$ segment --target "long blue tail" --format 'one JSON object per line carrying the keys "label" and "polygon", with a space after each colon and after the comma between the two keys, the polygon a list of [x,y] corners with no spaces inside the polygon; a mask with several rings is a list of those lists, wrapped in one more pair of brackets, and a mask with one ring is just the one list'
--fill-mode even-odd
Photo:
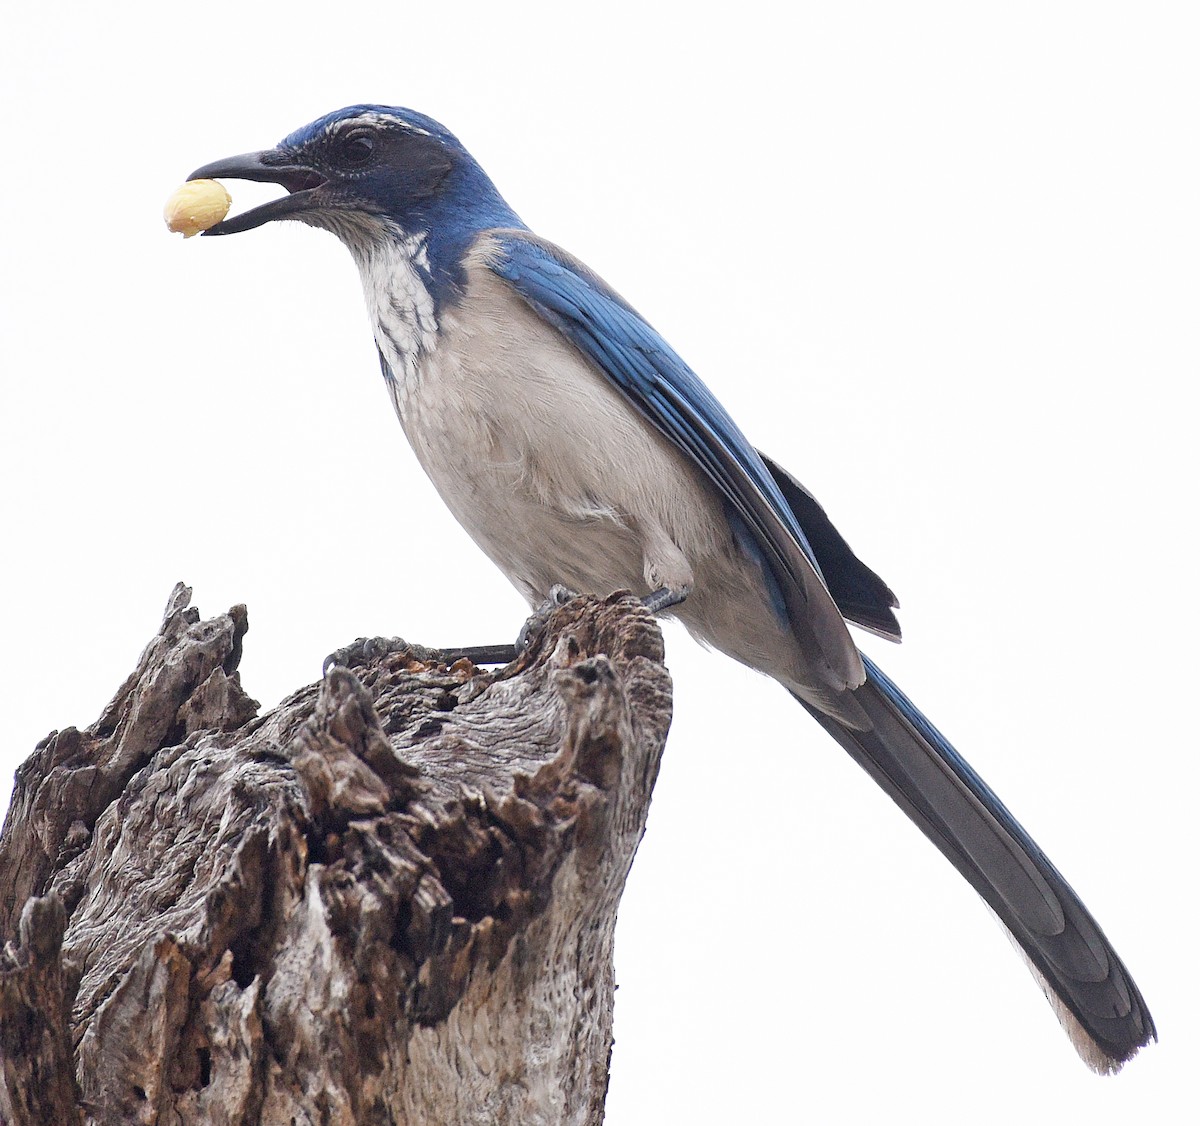
{"label": "long blue tail", "polygon": [[1091,914],[1033,840],[965,760],[881,670],[864,656],[868,679],[854,694],[874,725],[870,731],[854,730],[800,701],[817,720],[885,790],[973,886],[1000,919],[1025,956],[1081,1056],[1097,1071],[1113,1072],[1157,1035],[1152,1019],[1133,980]]}

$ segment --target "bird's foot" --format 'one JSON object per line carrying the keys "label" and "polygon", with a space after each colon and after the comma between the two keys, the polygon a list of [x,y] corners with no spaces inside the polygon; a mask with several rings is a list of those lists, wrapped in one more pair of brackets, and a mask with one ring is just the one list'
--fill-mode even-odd
{"label": "bird's foot", "polygon": [[476,665],[501,665],[511,663],[519,651],[511,644],[433,648],[408,642],[398,637],[357,638],[350,644],[335,651],[325,658],[322,667],[323,676],[332,668],[338,666],[350,669],[370,663],[396,652],[408,652],[416,659],[425,663],[439,663],[450,665],[464,658]]}
{"label": "bird's foot", "polygon": [[577,593],[560,584],[556,584],[550,588],[548,596],[528,617],[521,628],[515,644],[516,653],[524,652],[534,632],[543,626],[553,611],[577,597]]}
{"label": "bird's foot", "polygon": [[396,637],[360,637],[353,642],[336,650],[325,658],[322,664],[322,675],[328,675],[330,669],[336,666],[350,669],[364,665],[394,652],[411,648],[402,638]]}
{"label": "bird's foot", "polygon": [[662,587],[640,598],[643,606],[652,614],[657,614],[665,610],[680,604],[686,600],[688,591]]}

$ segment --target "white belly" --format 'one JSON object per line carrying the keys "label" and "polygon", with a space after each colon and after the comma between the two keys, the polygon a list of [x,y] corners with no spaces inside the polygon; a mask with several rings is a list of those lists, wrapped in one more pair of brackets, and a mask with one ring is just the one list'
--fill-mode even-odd
{"label": "white belly", "polygon": [[[402,399],[401,422],[418,458],[455,517],[534,605],[558,582],[580,591],[604,593],[623,587],[643,592],[652,583],[646,570],[658,560],[646,557],[646,542],[664,534],[674,544],[689,535],[675,521],[700,486],[680,455],[637,417],[606,382],[595,375],[572,346],[517,302],[488,271],[472,285],[464,305],[443,315],[438,347],[422,360]],[[463,323],[494,325],[486,337],[466,333]],[[657,580],[691,580],[691,575],[656,575]]]}

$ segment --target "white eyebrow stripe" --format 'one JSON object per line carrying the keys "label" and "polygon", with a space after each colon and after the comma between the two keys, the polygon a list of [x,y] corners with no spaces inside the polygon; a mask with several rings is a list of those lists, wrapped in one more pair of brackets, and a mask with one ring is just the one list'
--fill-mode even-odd
{"label": "white eyebrow stripe", "polygon": [[367,112],[352,118],[342,119],[330,123],[326,130],[327,135],[332,135],[345,129],[361,125],[387,127],[398,127],[415,134],[427,136],[433,136],[430,132],[396,116],[378,112]]}

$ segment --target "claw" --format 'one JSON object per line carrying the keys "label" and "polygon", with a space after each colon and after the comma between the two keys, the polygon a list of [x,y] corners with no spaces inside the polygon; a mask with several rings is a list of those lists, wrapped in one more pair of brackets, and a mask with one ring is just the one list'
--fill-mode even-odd
{"label": "claw", "polygon": [[366,638],[360,637],[348,645],[336,650],[325,658],[322,664],[322,675],[326,676],[333,667],[338,666],[350,669],[367,664],[392,652],[412,648],[402,638],[396,637],[389,638],[381,637]]}
{"label": "claw", "polygon": [[577,593],[560,584],[554,584],[550,589],[548,596],[529,616],[523,624],[516,640],[515,649],[517,653],[524,652],[533,634],[544,625],[552,612],[577,597]]}

